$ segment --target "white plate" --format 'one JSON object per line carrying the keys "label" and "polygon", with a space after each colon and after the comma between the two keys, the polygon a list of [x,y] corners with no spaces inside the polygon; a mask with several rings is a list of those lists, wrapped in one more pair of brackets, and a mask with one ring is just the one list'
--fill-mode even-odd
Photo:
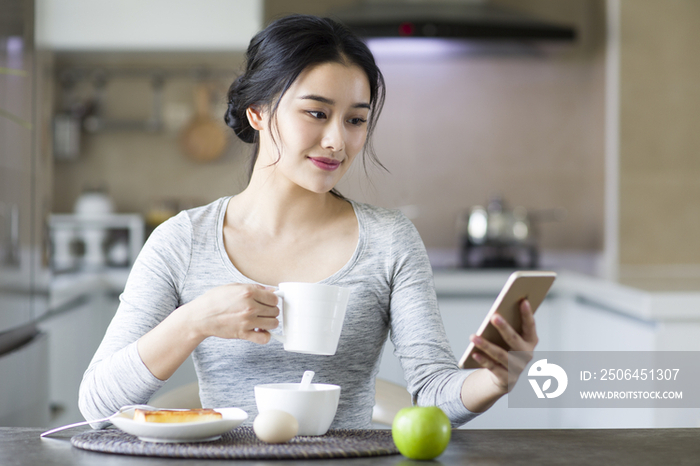
{"label": "white plate", "polygon": [[139,438],[144,441],[170,443],[211,441],[220,438],[221,434],[238,426],[248,418],[247,413],[239,408],[216,408],[215,411],[222,413],[222,419],[209,421],[174,423],[163,423],[141,422],[133,420],[134,408],[112,417],[111,422],[120,429]]}

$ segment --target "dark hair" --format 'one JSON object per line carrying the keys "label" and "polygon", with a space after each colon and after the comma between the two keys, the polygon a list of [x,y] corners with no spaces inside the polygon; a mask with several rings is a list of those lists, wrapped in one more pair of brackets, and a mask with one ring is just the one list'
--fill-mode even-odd
{"label": "dark hair", "polygon": [[[232,128],[237,136],[245,142],[255,144],[250,169],[251,176],[257,158],[259,147],[258,132],[250,126],[246,113],[247,108],[257,105],[271,109],[271,115],[275,115],[282,97],[306,67],[331,62],[354,64],[363,69],[369,81],[370,89],[370,109],[364,153],[369,155],[372,161],[383,168],[372,147],[371,137],[384,102],[385,93],[383,77],[368,46],[346,27],[331,19],[307,15],[290,15],[274,21],[253,37],[247,50],[245,71],[231,85],[228,92],[228,109],[224,117],[226,124]],[[366,159],[362,158],[366,170]]]}

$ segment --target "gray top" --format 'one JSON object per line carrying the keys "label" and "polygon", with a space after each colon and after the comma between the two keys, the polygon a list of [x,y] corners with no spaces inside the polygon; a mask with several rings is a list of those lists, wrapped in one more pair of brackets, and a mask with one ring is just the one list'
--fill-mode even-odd
{"label": "gray top", "polygon": [[[341,385],[341,395],[337,413],[331,428],[370,428],[374,402],[374,385],[382,349],[389,332],[415,404],[440,406],[457,427],[476,416],[465,408],[460,397],[462,384],[469,372],[459,370],[445,334],[435,295],[432,272],[424,246],[413,224],[401,213],[351,201],[359,223],[359,241],[352,258],[342,269],[320,282],[351,288],[351,293],[337,352],[331,357],[286,352],[277,340],[261,345],[247,341],[208,337],[194,351],[193,358],[200,385],[200,398],[204,407],[239,407],[249,413],[248,424],[257,414],[253,387],[258,384],[298,382],[306,369],[315,371],[314,382]],[[87,420],[105,418],[125,405],[146,402],[164,383],[150,373],[137,352],[136,341],[180,306],[193,300],[211,288],[231,283],[256,283],[237,270],[228,257],[223,244],[223,223],[229,198],[225,197],[205,206],[182,212],[159,226],[147,240],[130,273],[115,316],[81,383],[79,401],[81,411]]]}

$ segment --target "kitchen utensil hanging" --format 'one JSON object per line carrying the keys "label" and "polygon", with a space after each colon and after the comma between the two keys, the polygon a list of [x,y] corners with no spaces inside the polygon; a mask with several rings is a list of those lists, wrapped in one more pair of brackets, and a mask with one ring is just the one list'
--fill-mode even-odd
{"label": "kitchen utensil hanging", "polygon": [[222,154],[227,144],[227,136],[222,123],[211,116],[210,107],[211,99],[209,86],[202,84],[197,84],[194,90],[195,114],[193,119],[183,128],[180,139],[182,149],[189,158],[198,162],[208,162],[218,159]]}
{"label": "kitchen utensil hanging", "polygon": [[136,130],[153,132],[158,131],[162,128],[162,110],[163,90],[165,82],[164,76],[158,73],[152,73],[151,78],[152,99],[151,114],[148,118],[141,120],[129,120],[108,118],[103,115],[106,91],[109,77],[107,72],[98,70],[94,73],[93,80],[94,96],[91,103],[91,113],[83,120],[83,126],[85,130],[92,133],[110,130]]}

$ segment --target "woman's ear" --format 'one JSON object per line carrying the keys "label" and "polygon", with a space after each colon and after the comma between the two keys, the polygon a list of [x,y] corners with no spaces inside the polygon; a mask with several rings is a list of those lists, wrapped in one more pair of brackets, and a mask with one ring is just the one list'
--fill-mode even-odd
{"label": "woman's ear", "polygon": [[248,119],[250,126],[254,129],[259,131],[265,128],[263,124],[264,118],[263,113],[260,107],[256,106],[251,106],[246,109],[246,115]]}

